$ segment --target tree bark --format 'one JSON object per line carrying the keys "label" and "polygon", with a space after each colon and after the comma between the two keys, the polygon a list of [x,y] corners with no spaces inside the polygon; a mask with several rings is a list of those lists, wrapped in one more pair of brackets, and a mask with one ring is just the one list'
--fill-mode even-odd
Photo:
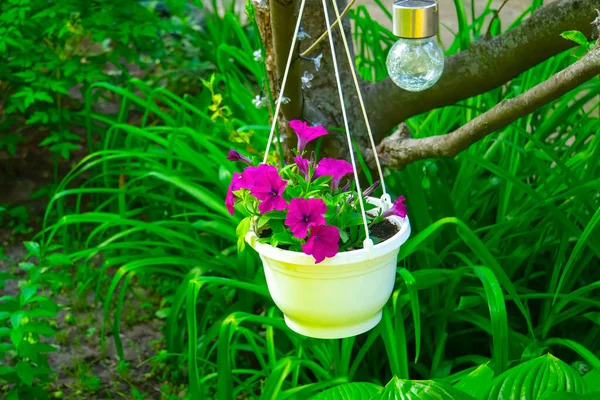
{"label": "tree bark", "polygon": [[402,169],[408,164],[415,161],[429,158],[452,157],[464,150],[477,141],[499,129],[532,112],[600,74],[600,46],[596,47],[575,63],[539,85],[516,97],[502,102],[451,133],[424,138],[416,139],[411,138],[406,126],[390,136],[384,139],[378,147],[378,153],[383,164],[387,167],[395,169]]}
{"label": "tree bark", "polygon": [[275,49],[273,43],[273,36],[269,9],[256,7],[256,20],[260,35],[265,49],[265,53],[263,58],[266,66],[268,82],[272,97],[276,98],[278,89],[277,74],[275,63]]}
{"label": "tree bark", "polygon": [[[344,132],[332,130],[331,128],[343,128],[344,124],[341,110],[344,106],[350,123],[350,129],[352,136],[358,143],[361,148],[366,145],[365,129],[358,101],[358,97],[353,83],[350,69],[340,33],[339,27],[332,28],[333,38],[344,98],[344,105],[340,104],[339,96],[330,46],[329,38],[322,41],[312,53],[312,57],[323,54],[320,70],[316,72],[313,65],[308,65],[306,69],[314,75],[311,88],[304,90],[305,112],[305,119],[313,124],[325,125],[333,134],[326,137],[321,152],[322,156],[341,158],[347,158],[349,151],[347,140]],[[322,33],[327,27],[324,14],[322,0],[307,0],[306,11],[304,21],[305,30],[311,35],[311,39],[302,43],[303,50],[309,47]],[[343,18],[342,23],[348,42],[352,43],[350,22],[347,18]],[[336,20],[331,0],[326,0],[330,25]],[[338,10],[343,10],[346,5],[346,0],[337,0]],[[354,58],[353,48],[350,48],[352,60]]]}
{"label": "tree bark", "polygon": [[[302,21],[302,28],[311,37],[299,42],[294,51],[294,56],[284,93],[291,101],[287,104],[282,104],[282,116],[280,116],[280,126],[283,131],[289,120],[302,119],[313,125],[324,125],[334,134],[326,136],[321,152],[321,156],[344,158],[348,156],[348,147],[344,133],[331,128],[344,127],[337,86],[334,77],[334,70],[328,38],[319,43],[309,59],[300,58],[300,52],[306,50],[326,29],[322,0],[307,0]],[[291,45],[300,2],[299,0],[271,0],[269,22],[272,28],[274,55],[273,63],[276,68],[271,68],[270,82],[278,82],[278,88],[281,83]],[[365,127],[361,117],[359,105],[339,31],[336,26],[332,31],[345,99],[344,103],[347,110],[353,136],[361,146],[366,145]],[[305,72],[314,76],[310,83],[310,88],[302,89],[301,78]],[[348,41],[352,44],[350,21],[345,17],[342,23]],[[330,24],[336,20],[331,1],[327,0]],[[288,147],[295,145],[295,135],[283,135]],[[316,70],[314,62],[310,60],[320,54],[323,55],[320,68]],[[264,43],[268,38],[267,29],[260,28]],[[337,0],[340,11],[346,6],[346,0]],[[267,22],[257,19],[259,26],[265,26]],[[354,59],[353,48],[351,55]]]}
{"label": "tree bark", "polygon": [[595,10],[600,8],[600,0],[559,0],[539,8],[532,16],[514,29],[499,36],[484,38],[472,44],[470,49],[446,58],[445,70],[441,78],[431,89],[417,93],[404,91],[393,84],[389,78],[367,86],[366,91],[369,113],[373,122],[373,128],[378,141],[401,122],[412,116],[440,107],[450,105],[496,88],[549,58],[565,50],[575,46],[574,42],[562,38],[560,33],[571,30],[578,30],[585,34],[588,38],[592,38],[593,25],[591,23],[597,15]]}
{"label": "tree bark", "polygon": [[[273,40],[278,87],[274,98],[276,99],[279,92],[289,54],[298,15],[298,4],[297,0],[271,0],[270,11],[271,15],[270,19],[273,33]],[[302,92],[300,86],[296,84],[288,84],[284,91],[284,96],[290,99],[289,103],[285,103],[281,105],[282,112],[287,118],[291,119],[302,118]],[[289,83],[296,83],[300,81],[301,73],[301,65],[297,56],[298,52],[298,45],[293,51],[295,55],[290,68],[288,79]]]}
{"label": "tree bark", "polygon": [[[496,37],[486,37],[472,44],[468,50],[447,58],[444,74],[438,83],[430,89],[419,93],[407,92],[394,85],[389,78],[377,83],[361,83],[375,139],[378,143],[396,126],[409,117],[472,97],[498,87],[534,66],[563,51],[573,47],[575,43],[561,37],[562,31],[577,30],[592,38],[594,28],[592,23],[600,6],[600,0],[557,0],[551,4],[541,7],[528,19],[512,30]],[[307,0],[302,21],[303,29],[311,36],[294,49],[294,62],[284,94],[291,99],[291,103],[282,107],[282,127],[290,120],[300,118],[312,124],[326,126],[333,135],[327,135],[320,156],[348,158],[348,148],[344,133],[332,128],[344,127],[328,40],[322,41],[311,55],[323,54],[321,69],[317,72],[312,61],[299,58],[299,53],[309,47],[326,28],[322,0]],[[561,95],[572,84],[590,79],[590,75],[583,75],[586,79],[565,79],[565,74],[559,74],[553,90],[542,86],[537,91],[525,93],[513,102],[502,103],[457,131],[439,138],[411,139],[406,127],[401,125],[400,133],[382,143],[379,149],[390,168],[402,168],[408,163],[427,157],[448,156],[500,127],[504,126]],[[278,75],[269,79],[276,82],[281,80],[289,52],[300,0],[270,0],[270,21],[273,36],[275,68],[270,69]],[[351,134],[365,155],[371,154],[365,128],[339,31],[332,29],[344,96],[344,105],[349,117]],[[314,75],[310,88],[301,89],[301,77],[305,71]],[[349,20],[344,17],[343,25],[348,41],[352,43]],[[327,0],[330,23],[336,20],[331,1]],[[346,7],[346,0],[336,0],[340,11]],[[295,136],[290,134],[288,146],[295,145]],[[476,131],[463,139],[467,127]]]}

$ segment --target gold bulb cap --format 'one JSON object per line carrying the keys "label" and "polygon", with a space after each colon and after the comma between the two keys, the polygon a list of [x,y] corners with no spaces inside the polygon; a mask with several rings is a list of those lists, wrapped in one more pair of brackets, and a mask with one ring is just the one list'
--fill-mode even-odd
{"label": "gold bulb cap", "polygon": [[437,35],[439,23],[438,4],[433,0],[396,0],[393,4],[393,8],[392,12],[393,18],[393,34],[401,38],[414,39],[429,38]]}

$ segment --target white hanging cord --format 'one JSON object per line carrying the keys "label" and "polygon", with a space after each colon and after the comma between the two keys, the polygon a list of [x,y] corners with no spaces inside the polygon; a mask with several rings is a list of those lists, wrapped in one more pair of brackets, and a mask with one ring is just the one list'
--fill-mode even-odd
{"label": "white hanging cord", "polygon": [[331,51],[340,102],[346,133],[349,149],[357,190],[360,205],[362,214],[365,231],[366,239],[364,243],[364,247],[368,247],[370,252],[373,244],[370,238],[369,231],[363,199],[361,194],[362,192],[360,185],[354,153],[350,133],[349,125],[345,107],[343,94],[336,54],[327,7],[326,0],[322,0],[325,19],[327,25],[328,35]]}
{"label": "white hanging cord", "polygon": [[[384,178],[377,152],[376,147],[366,109],[355,70],[354,60],[351,57],[348,43],[341,22],[338,25],[344,46],[346,55],[356,90],[364,119],[371,145],[381,184],[384,198],[388,198]],[[340,16],[336,0],[332,0],[337,20],[340,20]]]}
{"label": "white hanging cord", "polygon": [[263,160],[264,165],[267,161],[271,143],[273,140],[274,133],[277,123],[277,119],[284,94],[284,89],[286,85],[287,80],[297,40],[297,38],[303,14],[306,0],[302,0],[300,6],[298,17],[290,50],[288,56],[288,58],[277,102],[274,114],[269,137]]}

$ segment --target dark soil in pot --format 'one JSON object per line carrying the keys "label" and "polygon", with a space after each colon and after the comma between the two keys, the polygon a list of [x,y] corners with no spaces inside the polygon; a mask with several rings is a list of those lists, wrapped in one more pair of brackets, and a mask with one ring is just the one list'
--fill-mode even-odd
{"label": "dark soil in pot", "polygon": [[372,239],[375,244],[382,242],[389,239],[395,235],[399,230],[398,226],[390,222],[386,218],[384,220],[374,225],[370,229],[370,234]]}

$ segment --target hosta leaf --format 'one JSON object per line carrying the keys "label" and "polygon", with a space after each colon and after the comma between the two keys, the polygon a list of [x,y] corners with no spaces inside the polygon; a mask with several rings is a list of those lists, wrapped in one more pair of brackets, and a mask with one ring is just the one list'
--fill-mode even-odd
{"label": "hosta leaf", "polygon": [[488,400],[518,400],[523,399],[532,400],[541,399],[546,395],[553,392],[562,391],[572,393],[585,393],[585,389],[583,381],[578,372],[568,365],[550,354],[546,354],[511,369],[494,379],[492,387],[487,397]]}
{"label": "hosta leaf", "polygon": [[473,397],[462,391],[446,384],[432,381],[417,381],[405,380],[394,377],[386,386],[382,392],[374,396],[371,400],[473,400]]}
{"label": "hosta leaf", "polygon": [[494,371],[485,364],[479,366],[479,367],[456,383],[454,387],[472,396],[478,400],[486,398],[487,394],[491,387],[494,375]]}
{"label": "hosta leaf", "polygon": [[324,391],[310,398],[310,400],[344,400],[348,399],[357,400],[369,400],[383,389],[382,387],[371,383],[361,382],[357,382],[355,383],[349,383],[337,386],[333,388]]}
{"label": "hosta leaf", "polygon": [[584,374],[583,380],[585,385],[588,392],[593,392],[597,391],[600,392],[600,369],[593,369],[585,375]]}
{"label": "hosta leaf", "polygon": [[596,400],[600,399],[600,392],[596,392],[584,394],[571,393],[567,392],[553,392],[555,393],[550,393],[546,396],[544,396],[542,400]]}

